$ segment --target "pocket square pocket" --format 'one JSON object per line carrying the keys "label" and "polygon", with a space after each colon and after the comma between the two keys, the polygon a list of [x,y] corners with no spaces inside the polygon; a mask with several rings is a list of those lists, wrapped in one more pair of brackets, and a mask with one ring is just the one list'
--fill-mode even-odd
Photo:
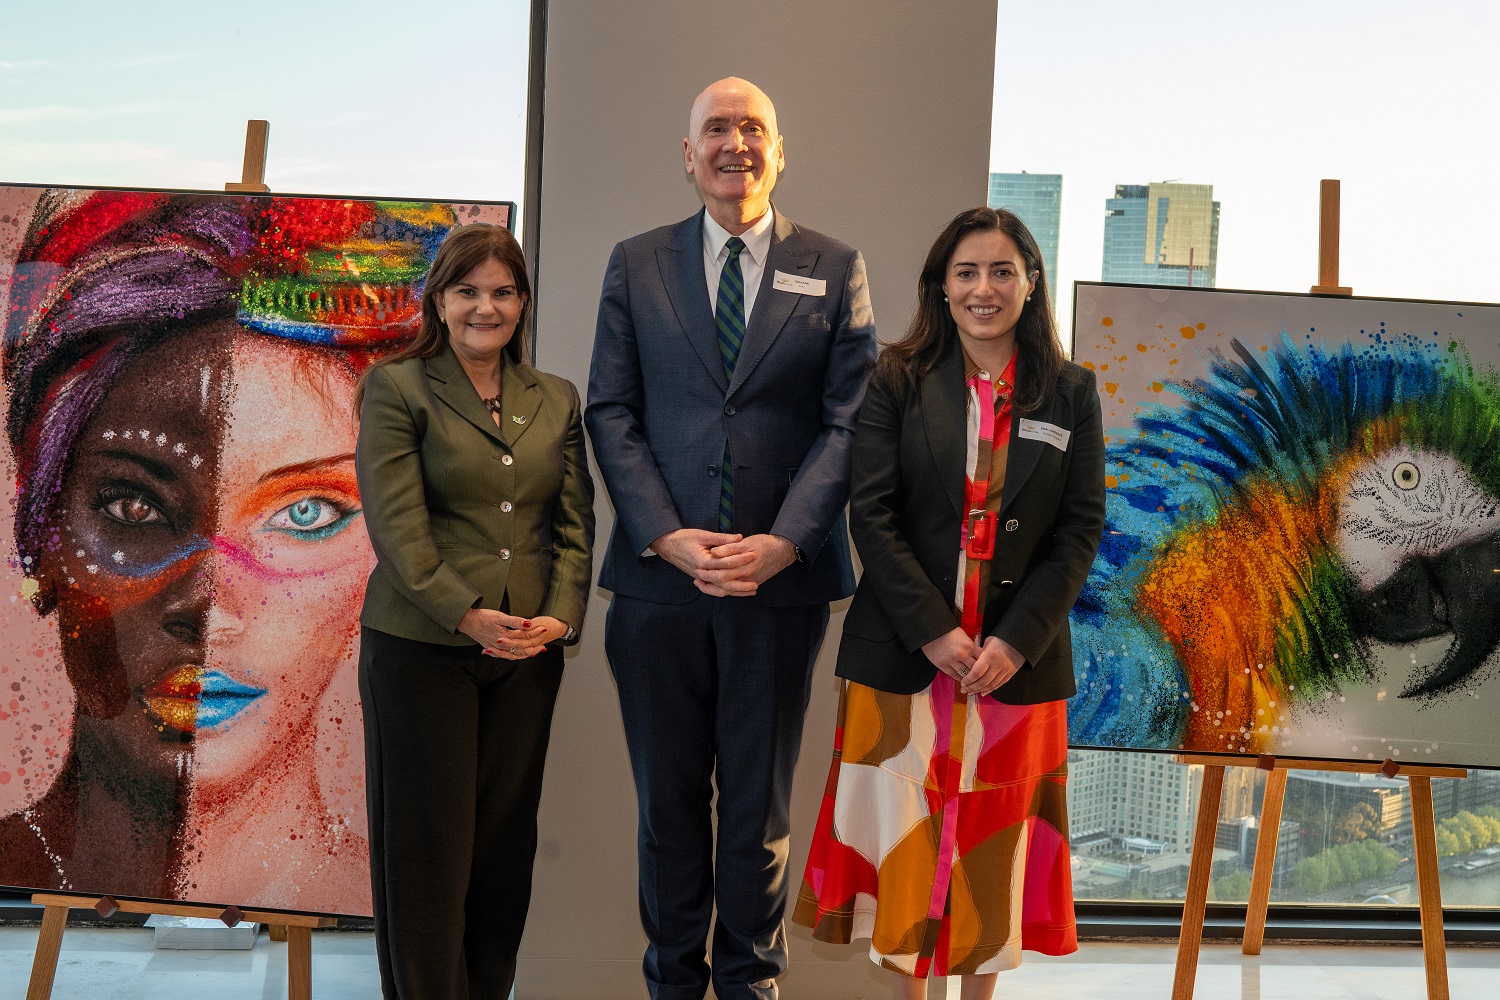
{"label": "pocket square pocket", "polygon": [[816,312],[792,317],[789,324],[793,328],[799,328],[809,330],[818,330],[825,331],[831,329],[826,313]]}

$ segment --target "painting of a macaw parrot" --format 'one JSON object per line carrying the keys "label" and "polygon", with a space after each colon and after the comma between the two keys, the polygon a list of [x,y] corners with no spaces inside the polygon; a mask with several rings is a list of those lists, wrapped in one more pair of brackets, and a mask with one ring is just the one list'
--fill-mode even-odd
{"label": "painting of a macaw parrot", "polygon": [[1075,312],[1075,360],[1095,370],[1104,404],[1108,499],[1104,541],[1071,620],[1079,691],[1068,707],[1074,745],[1500,766],[1500,306],[1079,284]]}

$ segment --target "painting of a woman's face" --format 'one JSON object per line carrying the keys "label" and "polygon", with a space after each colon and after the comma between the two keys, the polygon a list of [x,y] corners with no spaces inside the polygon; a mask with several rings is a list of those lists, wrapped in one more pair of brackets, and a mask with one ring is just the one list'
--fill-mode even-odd
{"label": "painting of a woman's face", "polygon": [[41,576],[55,592],[63,656],[81,712],[130,771],[189,773],[193,796],[217,798],[239,794],[255,780],[272,780],[313,744],[321,696],[354,647],[360,597],[372,564],[353,473],[354,427],[349,415],[356,375],[331,353],[249,333],[227,320],[186,330],[141,355],[108,389],[81,435],[51,521],[51,546],[42,558]]}

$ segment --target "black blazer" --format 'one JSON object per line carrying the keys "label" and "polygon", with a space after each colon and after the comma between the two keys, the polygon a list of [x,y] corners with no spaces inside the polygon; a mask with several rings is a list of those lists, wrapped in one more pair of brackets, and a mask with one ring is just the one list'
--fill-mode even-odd
{"label": "black blazer", "polygon": [[[854,442],[850,528],[864,571],[845,621],[837,666],[838,675],[880,690],[910,694],[930,685],[937,670],[920,648],[959,624],[954,601],[961,521],[965,509],[966,396],[963,359],[956,340],[914,392],[900,394],[879,377],[870,382]],[[1008,704],[1033,704],[1071,697],[1075,691],[1068,615],[1085,582],[1101,538],[1105,511],[1104,456],[1101,409],[1093,372],[1066,362],[1051,397],[1026,417],[1072,432],[1065,449],[1020,435],[1021,414],[1014,415],[985,617],[987,633],[1007,641],[1025,657],[1025,666],[993,695]]]}

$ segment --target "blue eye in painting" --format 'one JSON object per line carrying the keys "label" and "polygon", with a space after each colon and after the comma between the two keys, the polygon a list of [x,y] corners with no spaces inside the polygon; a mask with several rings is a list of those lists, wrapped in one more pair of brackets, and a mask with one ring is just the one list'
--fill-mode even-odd
{"label": "blue eye in painting", "polygon": [[337,534],[345,528],[361,513],[360,509],[325,497],[313,495],[301,498],[275,512],[266,522],[262,530],[280,532],[305,541],[320,541]]}

